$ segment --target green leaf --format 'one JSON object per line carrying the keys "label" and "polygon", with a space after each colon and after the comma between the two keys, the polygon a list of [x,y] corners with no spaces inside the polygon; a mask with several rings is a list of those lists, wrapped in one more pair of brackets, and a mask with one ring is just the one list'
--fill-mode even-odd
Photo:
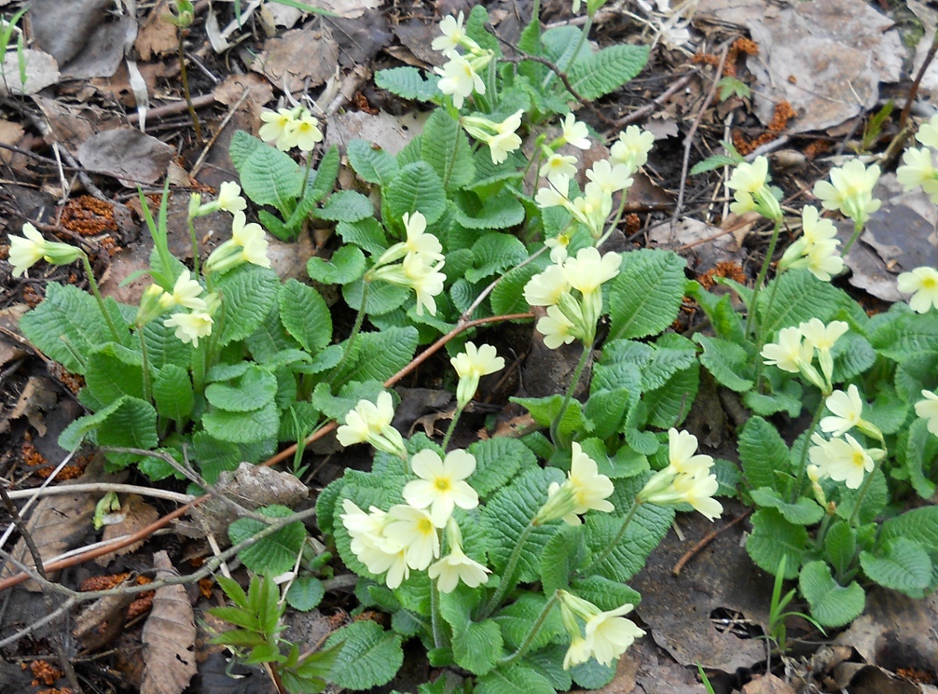
{"label": "green leaf", "polygon": [[[304,172],[289,155],[264,143],[242,131],[238,131],[232,139],[232,152],[238,152],[233,160],[240,175],[241,185],[246,195],[258,205],[272,205],[284,214],[291,210],[300,194],[304,179]],[[249,138],[254,141],[250,146],[245,141]]]}
{"label": "green leaf", "polygon": [[934,481],[926,477],[925,472],[931,469],[938,455],[938,439],[928,429],[928,421],[918,417],[910,426],[904,456],[899,456],[908,472],[910,482],[918,495],[924,499],[929,499],[935,492],[936,486]]}
{"label": "green leaf", "polygon": [[790,471],[790,450],[774,426],[760,417],[754,416],[747,421],[739,435],[738,448],[743,471],[749,484],[756,489],[765,487],[774,488],[777,480],[776,472],[784,473]]}
{"label": "green leaf", "polygon": [[341,377],[346,381],[385,381],[409,363],[417,349],[418,333],[415,327],[391,328],[381,332],[365,333],[360,334],[353,349],[356,359],[350,359],[351,367],[346,369]]}
{"label": "green leaf", "polygon": [[475,169],[471,154],[471,146],[468,138],[460,126],[458,121],[449,115],[445,109],[436,109],[424,125],[421,141],[421,157],[437,172],[447,192],[457,190],[472,182],[475,176]]}
{"label": "green leaf", "polygon": [[306,612],[318,606],[324,596],[324,587],[322,581],[315,577],[311,576],[298,576],[291,585],[286,594],[286,601],[293,608],[303,612]]}
{"label": "green leaf", "polygon": [[639,74],[647,62],[649,51],[647,47],[627,44],[620,44],[605,48],[586,58],[577,59],[570,67],[568,77],[571,84],[584,99],[595,100],[618,89]]}
{"label": "green leaf", "polygon": [[[550,482],[563,482],[563,474],[557,469],[532,469],[517,476],[510,484],[494,494],[482,511],[482,525],[491,540],[489,551],[491,565],[498,573],[505,569],[507,562],[521,535],[529,525],[530,521],[547,500],[547,489]],[[515,578],[524,582],[536,580],[540,573],[540,555],[547,542],[556,530],[555,526],[540,526],[531,532],[521,550]]]}
{"label": "green leaf", "polygon": [[744,371],[749,362],[748,356],[744,349],[738,345],[723,339],[708,337],[700,333],[696,333],[693,340],[702,346],[704,351],[700,356],[700,361],[710,372],[719,384],[737,392],[745,392],[752,388],[753,381],[742,377],[737,374]]}
{"label": "green leaf", "polygon": [[375,75],[375,84],[379,87],[390,91],[404,99],[419,101],[430,101],[440,95],[437,85],[439,77],[430,73],[425,80],[420,71],[413,67],[405,67],[407,66],[378,71]]}
{"label": "green leaf", "polygon": [[250,611],[239,607],[217,607],[207,610],[211,615],[235,625],[253,631],[259,631],[259,626],[257,616]]}
{"label": "green leaf", "polygon": [[523,243],[512,235],[501,233],[490,233],[481,237],[472,247],[474,268],[465,273],[466,279],[472,283],[476,283],[487,277],[497,274],[522,262],[527,259],[528,255]]}
{"label": "green leaf", "polygon": [[589,661],[574,666],[570,669],[570,673],[575,683],[581,687],[592,690],[601,688],[610,683],[616,675],[616,664],[606,665],[601,664],[592,657]]}
{"label": "green leaf", "polygon": [[331,195],[321,209],[316,212],[315,216],[320,219],[339,222],[356,222],[374,216],[374,208],[369,198],[355,191],[347,190],[340,190]]}
{"label": "green leaf", "polygon": [[[276,576],[292,569],[306,539],[306,531],[301,521],[296,520],[239,552],[239,557],[247,568],[256,573],[263,573]],[[229,525],[228,534],[232,544],[237,544],[255,535],[267,527],[263,522],[250,518],[240,518]],[[293,515],[293,511],[285,506],[271,505],[258,509],[258,513],[273,519],[287,518]]]}
{"label": "green leaf", "polygon": [[[395,285],[380,281],[376,281],[369,284],[367,300],[366,313],[371,317],[383,316],[395,310],[404,304],[410,295],[410,288]],[[361,309],[365,281],[360,279],[343,286],[342,291],[343,297],[348,305],[356,311]]]}
{"label": "green leaf", "polygon": [[[816,317],[826,324],[837,311],[841,293],[829,283],[818,279],[806,269],[788,270],[772,282],[778,282],[777,290],[769,285],[759,296],[759,330],[766,335],[773,335],[783,328],[796,325]],[[773,295],[774,300],[769,307],[769,299]]]}
{"label": "green leaf", "polygon": [[643,400],[648,409],[648,422],[654,426],[664,429],[680,425],[689,414],[697,395],[699,384],[699,366],[695,362],[690,368],[677,372],[660,388],[644,393]]}
{"label": "green leaf", "polygon": [[456,219],[460,225],[467,229],[489,230],[494,229],[507,229],[517,225],[524,221],[525,213],[524,207],[512,190],[504,189],[493,195],[487,195],[480,193],[463,192],[457,195]]}
{"label": "green leaf", "polygon": [[326,648],[342,643],[342,649],[331,669],[329,676],[330,681],[339,686],[352,690],[359,691],[385,684],[393,678],[403,662],[403,653],[400,636],[392,632],[385,631],[375,622],[362,620],[343,627],[332,634],[325,644]]}
{"label": "green leaf", "polygon": [[932,563],[926,550],[917,542],[908,538],[898,537],[885,542],[873,553],[864,551],[860,552],[859,559],[864,572],[868,578],[885,587],[902,592],[912,597],[921,598],[931,582],[932,574]]}
{"label": "green leaf", "polygon": [[385,186],[397,172],[399,168],[395,158],[375,143],[359,139],[352,139],[347,145],[347,155],[351,166],[358,176],[365,182]]}
{"label": "green leaf", "polygon": [[340,159],[339,150],[336,145],[332,145],[319,162],[317,170],[311,173],[305,194],[291,217],[289,221],[292,228],[298,228],[303,222],[306,216],[314,209],[315,205],[334,189],[340,166]]}
{"label": "green leaf", "polygon": [[483,499],[494,491],[503,487],[520,471],[537,466],[537,457],[518,439],[503,437],[496,437],[491,439],[476,441],[466,450],[476,458],[476,469],[467,481]]}
{"label": "green leaf", "polygon": [[637,591],[618,580],[611,579],[600,576],[591,576],[584,579],[575,580],[572,585],[571,590],[575,595],[588,601],[605,611],[610,611],[627,604],[635,606],[641,602],[641,596]]}
{"label": "green leaf", "polygon": [[112,342],[109,342],[87,354],[87,370],[85,374],[86,385],[91,395],[101,403],[108,404],[125,395],[143,399],[143,374],[142,361],[140,353]]}
{"label": "green leaf", "polygon": [[712,323],[715,333],[719,337],[740,345],[746,342],[743,324],[739,314],[735,309],[729,294],[725,293],[719,297],[705,290],[695,280],[687,283],[686,290],[687,294],[696,300]]}
{"label": "green leaf", "polygon": [[261,409],[249,412],[234,412],[211,409],[204,414],[202,422],[205,429],[208,433],[219,440],[243,444],[256,443],[271,439],[276,439],[279,429],[279,411],[275,403],[271,401]]}
{"label": "green leaf", "polygon": [[[547,597],[539,593],[526,592],[520,595],[515,602],[501,609],[493,618],[499,627],[506,646],[511,650],[517,650],[531,634],[531,628],[541,614],[548,601]],[[530,650],[535,651],[545,646],[564,632],[559,606],[555,604],[546,616],[540,630],[530,645]]]}
{"label": "green leaf", "polygon": [[337,284],[344,285],[359,279],[364,273],[366,264],[364,254],[357,246],[346,245],[336,250],[329,262],[317,257],[311,257],[307,263],[307,272],[312,279],[325,284]]}
{"label": "green leaf", "polygon": [[76,355],[87,358],[93,349],[114,339],[110,333],[96,302],[92,296],[72,285],[62,285],[53,282],[47,285],[45,299],[34,309],[22,316],[19,323],[20,329],[27,339],[49,357],[63,365],[71,373],[85,374],[85,365]]}
{"label": "green leaf", "polygon": [[[890,499],[888,483],[880,467],[876,467],[872,473],[873,478],[866,489],[858,515],[858,519],[861,524],[870,522],[874,519],[884,510]],[[837,515],[843,518],[848,518],[853,515],[854,508],[859,498],[859,489],[855,490],[842,488],[840,501],[837,507]]]}
{"label": "green leaf", "polygon": [[533,669],[548,679],[553,687],[558,691],[565,692],[571,689],[573,683],[569,673],[561,667],[568,646],[557,643],[553,643],[535,652],[529,653],[522,659],[521,663]]}
{"label": "green leaf", "polygon": [[174,364],[167,364],[160,369],[153,381],[152,388],[153,398],[159,415],[179,422],[190,416],[194,407],[194,395],[192,385],[187,370]]}
{"label": "green leaf", "polygon": [[[609,554],[591,570],[594,574],[610,579],[624,582],[628,580],[643,568],[648,557],[666,535],[674,516],[673,508],[645,504],[637,510],[629,524],[624,535]],[[592,562],[611,545],[619,532],[625,519],[618,515],[590,514],[586,516],[586,542],[592,554]],[[613,500],[617,513],[627,513],[629,504],[621,501],[623,485],[618,485]],[[644,478],[630,478],[629,482]]]}
{"label": "green leaf", "polygon": [[504,275],[492,292],[490,299],[493,312],[498,315],[528,312],[530,308],[524,298],[523,288],[532,277],[542,271],[546,266],[546,259],[542,256],[522,267],[514,268]]}
{"label": "green leaf", "polygon": [[793,504],[783,501],[778,492],[771,488],[763,487],[753,491],[751,495],[754,502],[761,507],[777,509],[787,521],[794,524],[808,526],[819,522],[825,514],[825,510],[813,500],[802,496]]}
{"label": "green leaf", "polygon": [[824,538],[824,550],[826,559],[834,568],[835,572],[839,575],[849,570],[855,558],[857,545],[857,534],[847,521],[838,520],[833,523]]}
{"label": "green leaf", "polygon": [[624,254],[619,274],[612,282],[609,299],[611,321],[610,340],[622,338],[637,338],[659,333],[669,326],[677,316],[683,298],[685,285],[684,270],[685,260],[672,252],[645,249]]}
{"label": "green leaf", "polygon": [[498,624],[490,618],[480,623],[470,622],[464,630],[454,633],[452,644],[453,652],[456,663],[476,675],[483,675],[490,672],[502,655],[502,636]]}
{"label": "green leaf", "polygon": [[227,385],[223,383],[212,383],[205,389],[205,397],[212,406],[225,411],[238,413],[251,412],[261,409],[273,401],[277,391],[277,379],[271,372],[252,364],[237,380],[236,385]]}
{"label": "green leaf", "polygon": [[404,213],[412,214],[418,210],[425,216],[427,224],[432,224],[437,221],[446,209],[446,195],[441,178],[427,162],[419,161],[402,167],[386,188],[383,203],[386,204],[391,216],[396,219],[402,219]]}
{"label": "green leaf", "polygon": [[[659,389],[667,385],[675,374],[695,367],[698,360],[693,343],[676,335],[669,337],[662,336],[657,344],[653,345],[627,340],[617,340],[606,344],[601,360],[603,365],[633,364],[639,367],[642,391],[650,391]],[[631,373],[615,375],[614,380],[627,388],[631,388]]]}
{"label": "green leaf", "polygon": [[[550,396],[539,398],[522,398],[512,397],[511,401],[521,405],[527,409],[536,423],[543,427],[549,427],[560,411],[563,404],[564,397],[558,393]],[[582,412],[582,403],[576,400],[570,400],[565,410],[558,426],[558,432],[564,436],[568,436],[574,433],[582,433],[587,431],[588,427]]]}
{"label": "green leaf", "polygon": [[364,399],[376,402],[378,395],[386,390],[383,383],[376,380],[363,382],[351,382],[344,385],[340,390],[338,395],[332,395],[328,384],[324,383],[317,384],[310,402],[328,418],[332,419],[343,420],[348,412],[354,408],[360,400]]}
{"label": "green leaf", "polygon": [[474,694],[517,694],[522,691],[526,694],[555,694],[555,690],[548,679],[535,670],[527,666],[518,663],[507,666],[500,667],[479,678],[474,690]]}
{"label": "green leaf", "polygon": [[839,586],[831,576],[830,569],[823,561],[813,561],[803,566],[799,579],[799,586],[802,594],[809,603],[812,615],[822,626],[835,627],[846,625],[862,613],[865,603],[865,593],[855,580],[846,587]]}
{"label": "green leaf", "polygon": [[557,589],[568,589],[571,576],[582,558],[583,553],[582,526],[571,526],[564,524],[559,529],[549,540],[542,553],[540,561],[540,574],[543,592],[547,595],[553,595]]}
{"label": "green leaf", "polygon": [[754,513],[751,519],[753,530],[746,544],[746,550],[757,565],[767,572],[774,575],[777,571],[783,556],[786,560],[785,579],[797,577],[808,538],[807,530],[802,526],[790,523],[774,508],[761,509]]}
{"label": "green leaf", "polygon": [[244,608],[248,608],[248,600],[244,591],[238,583],[233,579],[223,575],[219,575],[214,578],[222,588],[226,595],[233,603],[239,607]]}
{"label": "green leaf", "polygon": [[804,391],[801,386],[796,380],[788,380],[782,385],[781,389],[777,389],[771,393],[764,394],[753,391],[746,392],[743,398],[743,403],[758,415],[770,416],[779,412],[787,412],[790,417],[797,417],[800,413],[803,406],[801,397]]}
{"label": "green leaf", "polygon": [[376,219],[370,217],[354,223],[340,222],[336,227],[336,233],[342,238],[345,243],[357,245],[370,254],[379,257],[388,247],[388,242],[383,227]]}
{"label": "green leaf", "polygon": [[168,364],[173,364],[188,369],[191,363],[193,350],[192,344],[184,343],[175,337],[175,328],[167,327],[162,320],[155,320],[146,325],[143,329],[149,364],[152,369],[159,369]]}
{"label": "green leaf", "polygon": [[252,334],[261,324],[275,304],[280,286],[279,278],[273,270],[250,264],[244,264],[221,276],[216,283],[216,290],[222,295],[222,307],[215,319],[220,326],[220,331],[217,337],[217,346],[222,347],[234,341],[243,339]]}
{"label": "green leaf", "polygon": [[289,333],[309,352],[314,354],[328,345],[332,337],[332,319],[328,307],[318,291],[291,278],[284,284],[279,297],[281,321]]}
{"label": "green leaf", "polygon": [[624,387],[613,390],[599,390],[592,393],[586,403],[584,411],[584,415],[591,424],[591,433],[600,439],[605,439],[618,432],[627,413],[630,391]]}
{"label": "green leaf", "polygon": [[832,381],[836,383],[843,383],[865,372],[872,367],[876,359],[876,352],[866,338],[854,332],[849,332],[837,340],[832,351],[834,362],[833,376]]}
{"label": "green leaf", "polygon": [[[874,328],[869,336],[870,342],[880,355],[897,362],[902,362],[907,358],[938,350],[938,316],[933,312],[922,315],[910,312],[901,313],[893,318],[891,311],[887,316],[893,319]],[[903,304],[896,304],[893,306],[906,306]],[[908,311],[907,307],[903,309],[895,309]]]}

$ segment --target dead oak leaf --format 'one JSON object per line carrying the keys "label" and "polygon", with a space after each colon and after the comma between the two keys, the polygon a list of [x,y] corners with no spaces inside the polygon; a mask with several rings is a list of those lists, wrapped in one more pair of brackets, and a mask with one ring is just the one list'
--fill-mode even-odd
{"label": "dead oak leaf", "polygon": [[265,44],[265,49],[258,57],[252,66],[252,70],[263,74],[277,87],[290,92],[300,92],[306,88],[320,85],[333,76],[338,68],[339,54],[338,47],[329,30],[315,31],[308,29],[297,29],[285,32],[281,37],[269,39]]}
{"label": "dead oak leaf", "polygon": [[[153,599],[152,610],[143,628],[142,639],[144,646],[143,656],[146,666],[141,687],[141,694],[181,694],[197,670],[196,658],[194,651],[196,632],[193,610],[184,587],[180,585],[169,585],[157,589]],[[154,555],[154,565],[157,570],[157,580],[175,574],[167,553],[161,550]]]}

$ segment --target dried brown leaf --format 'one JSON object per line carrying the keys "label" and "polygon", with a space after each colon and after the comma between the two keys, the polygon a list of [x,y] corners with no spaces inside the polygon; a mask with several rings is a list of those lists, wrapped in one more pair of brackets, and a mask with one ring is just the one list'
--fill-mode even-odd
{"label": "dried brown leaf", "polygon": [[[146,665],[140,694],[180,694],[188,685],[197,668],[194,650],[196,634],[194,614],[185,589],[182,585],[170,585],[157,589],[150,614],[143,629],[142,638],[144,645],[143,657]],[[176,574],[166,551],[161,551],[154,554],[154,564],[157,569],[157,580]]]}
{"label": "dried brown leaf", "polygon": [[265,44],[265,49],[254,62],[251,69],[264,75],[278,88],[291,92],[299,92],[306,88],[321,85],[335,74],[338,68],[339,54],[337,45],[328,29],[320,32],[309,29],[296,29],[285,32],[282,36],[270,39]]}
{"label": "dried brown leaf", "polygon": [[86,168],[118,178],[125,185],[132,186],[138,183],[155,183],[165,174],[169,163],[175,153],[175,148],[133,128],[127,127],[103,131],[91,137],[82,143],[78,150],[78,158]]}
{"label": "dried brown leaf", "polygon": [[168,0],[160,0],[150,11],[149,15],[138,33],[134,46],[144,62],[149,62],[154,55],[159,56],[167,55],[177,49],[177,29],[170,21],[171,17]]}
{"label": "dried brown leaf", "polygon": [[[159,516],[158,511],[151,505],[146,503],[140,495],[130,494],[124,501],[119,512],[124,518],[122,522],[112,525],[106,525],[101,540],[107,541],[120,536],[133,534],[154,522]],[[143,544],[142,540],[97,558],[96,562],[101,566],[105,566],[116,557],[134,552]]]}

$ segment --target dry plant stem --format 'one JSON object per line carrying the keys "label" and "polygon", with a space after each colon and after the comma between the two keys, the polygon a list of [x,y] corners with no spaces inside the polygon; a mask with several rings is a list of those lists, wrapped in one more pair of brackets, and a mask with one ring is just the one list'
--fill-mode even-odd
{"label": "dry plant stem", "polygon": [[[213,146],[223,131],[250,93],[251,88],[247,87],[238,100],[229,110],[225,117],[218,126],[207,143],[190,171],[189,176],[194,179],[200,170]],[[190,99],[190,103],[193,103]]]}
{"label": "dry plant stem", "polygon": [[188,503],[197,497],[189,495],[150,487],[143,487],[129,484],[107,483],[94,483],[52,486],[38,489],[31,489],[15,490],[8,492],[9,497],[14,500],[36,496],[40,497],[79,493],[103,493],[111,491],[128,494],[135,494],[172,501],[179,503]]}
{"label": "dry plant stem", "polygon": [[[4,485],[0,484],[0,494],[7,511],[10,515],[14,524],[27,547],[36,568],[36,572],[43,580],[49,580],[43,566],[42,556],[22,518],[18,512]],[[80,694],[82,690],[73,667],[58,636],[53,634],[50,640],[73,691]],[[50,612],[54,611],[52,594],[43,592],[43,597],[47,607]]]}
{"label": "dry plant stem", "polygon": [[180,28],[178,32],[178,56],[180,71],[180,75],[185,99],[194,130],[197,141],[202,142],[202,136],[200,123],[194,106],[192,102],[189,86],[184,48],[184,31]]}
{"label": "dry plant stem", "polygon": [[685,566],[691,559],[720,535],[727,530],[736,525],[751,515],[753,509],[747,509],[744,513],[730,521],[720,528],[712,531],[705,536],[683,555],[675,565],[672,570],[672,575],[678,577]]}
{"label": "dry plant stem", "polygon": [[[274,533],[293,522],[305,520],[315,515],[315,509],[311,508],[284,518],[280,518],[253,536],[231,547],[220,554],[207,560],[197,571],[184,576],[178,575],[155,580],[150,583],[100,591],[76,592],[58,584],[43,580],[35,571],[30,569],[19,575],[25,576],[24,580],[32,578],[53,592],[67,595],[68,599],[48,615],[30,624],[20,631],[0,641],[0,648],[4,648],[57,619],[77,604],[110,596],[134,594],[154,590],[171,585],[184,585],[193,583],[215,572],[221,564],[258,541]],[[47,572],[51,568],[46,566]]]}
{"label": "dry plant stem", "polygon": [[[179,114],[188,110],[188,103],[184,100],[170,103],[147,110],[147,118],[152,120],[160,117]],[[210,94],[195,97],[191,101],[193,108],[203,108],[211,105],[216,102],[214,95]],[[139,114],[135,113],[128,115],[127,120],[128,124],[133,124],[139,121]]]}
{"label": "dry plant stem", "polygon": [[693,144],[693,140],[704,114],[715,97],[720,79],[725,65],[731,42],[727,42],[723,50],[713,78],[713,84],[692,125],[685,139],[685,144],[678,198],[672,218],[673,222],[679,218],[682,211],[686,187],[686,182],[689,165],[690,154]]}
{"label": "dry plant stem", "polygon": [[918,72],[910,88],[909,93],[899,119],[899,129],[903,130],[907,123],[911,108],[911,106],[915,99],[922,80],[926,71],[933,60],[938,49],[938,33],[936,33],[932,43]]}
{"label": "dry plant stem", "polygon": [[687,85],[694,76],[700,71],[693,69],[678,80],[650,103],[615,121],[615,128],[620,129],[645,117],[653,113],[675,94]]}

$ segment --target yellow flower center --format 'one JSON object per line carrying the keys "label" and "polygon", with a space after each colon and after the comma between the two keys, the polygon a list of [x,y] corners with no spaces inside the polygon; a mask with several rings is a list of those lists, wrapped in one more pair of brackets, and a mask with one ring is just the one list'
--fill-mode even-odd
{"label": "yellow flower center", "polygon": [[418,532],[422,535],[429,535],[435,533],[435,527],[430,519],[421,519],[418,523],[417,528]]}
{"label": "yellow flower center", "polygon": [[933,277],[927,277],[922,280],[921,285],[922,289],[933,290],[938,286],[938,281]]}
{"label": "yellow flower center", "polygon": [[450,480],[446,478],[436,478],[434,485],[439,492],[445,492],[450,491],[451,487]]}
{"label": "yellow flower center", "polygon": [[860,468],[864,467],[865,463],[865,458],[862,452],[856,450],[852,455],[852,462],[856,467]]}

